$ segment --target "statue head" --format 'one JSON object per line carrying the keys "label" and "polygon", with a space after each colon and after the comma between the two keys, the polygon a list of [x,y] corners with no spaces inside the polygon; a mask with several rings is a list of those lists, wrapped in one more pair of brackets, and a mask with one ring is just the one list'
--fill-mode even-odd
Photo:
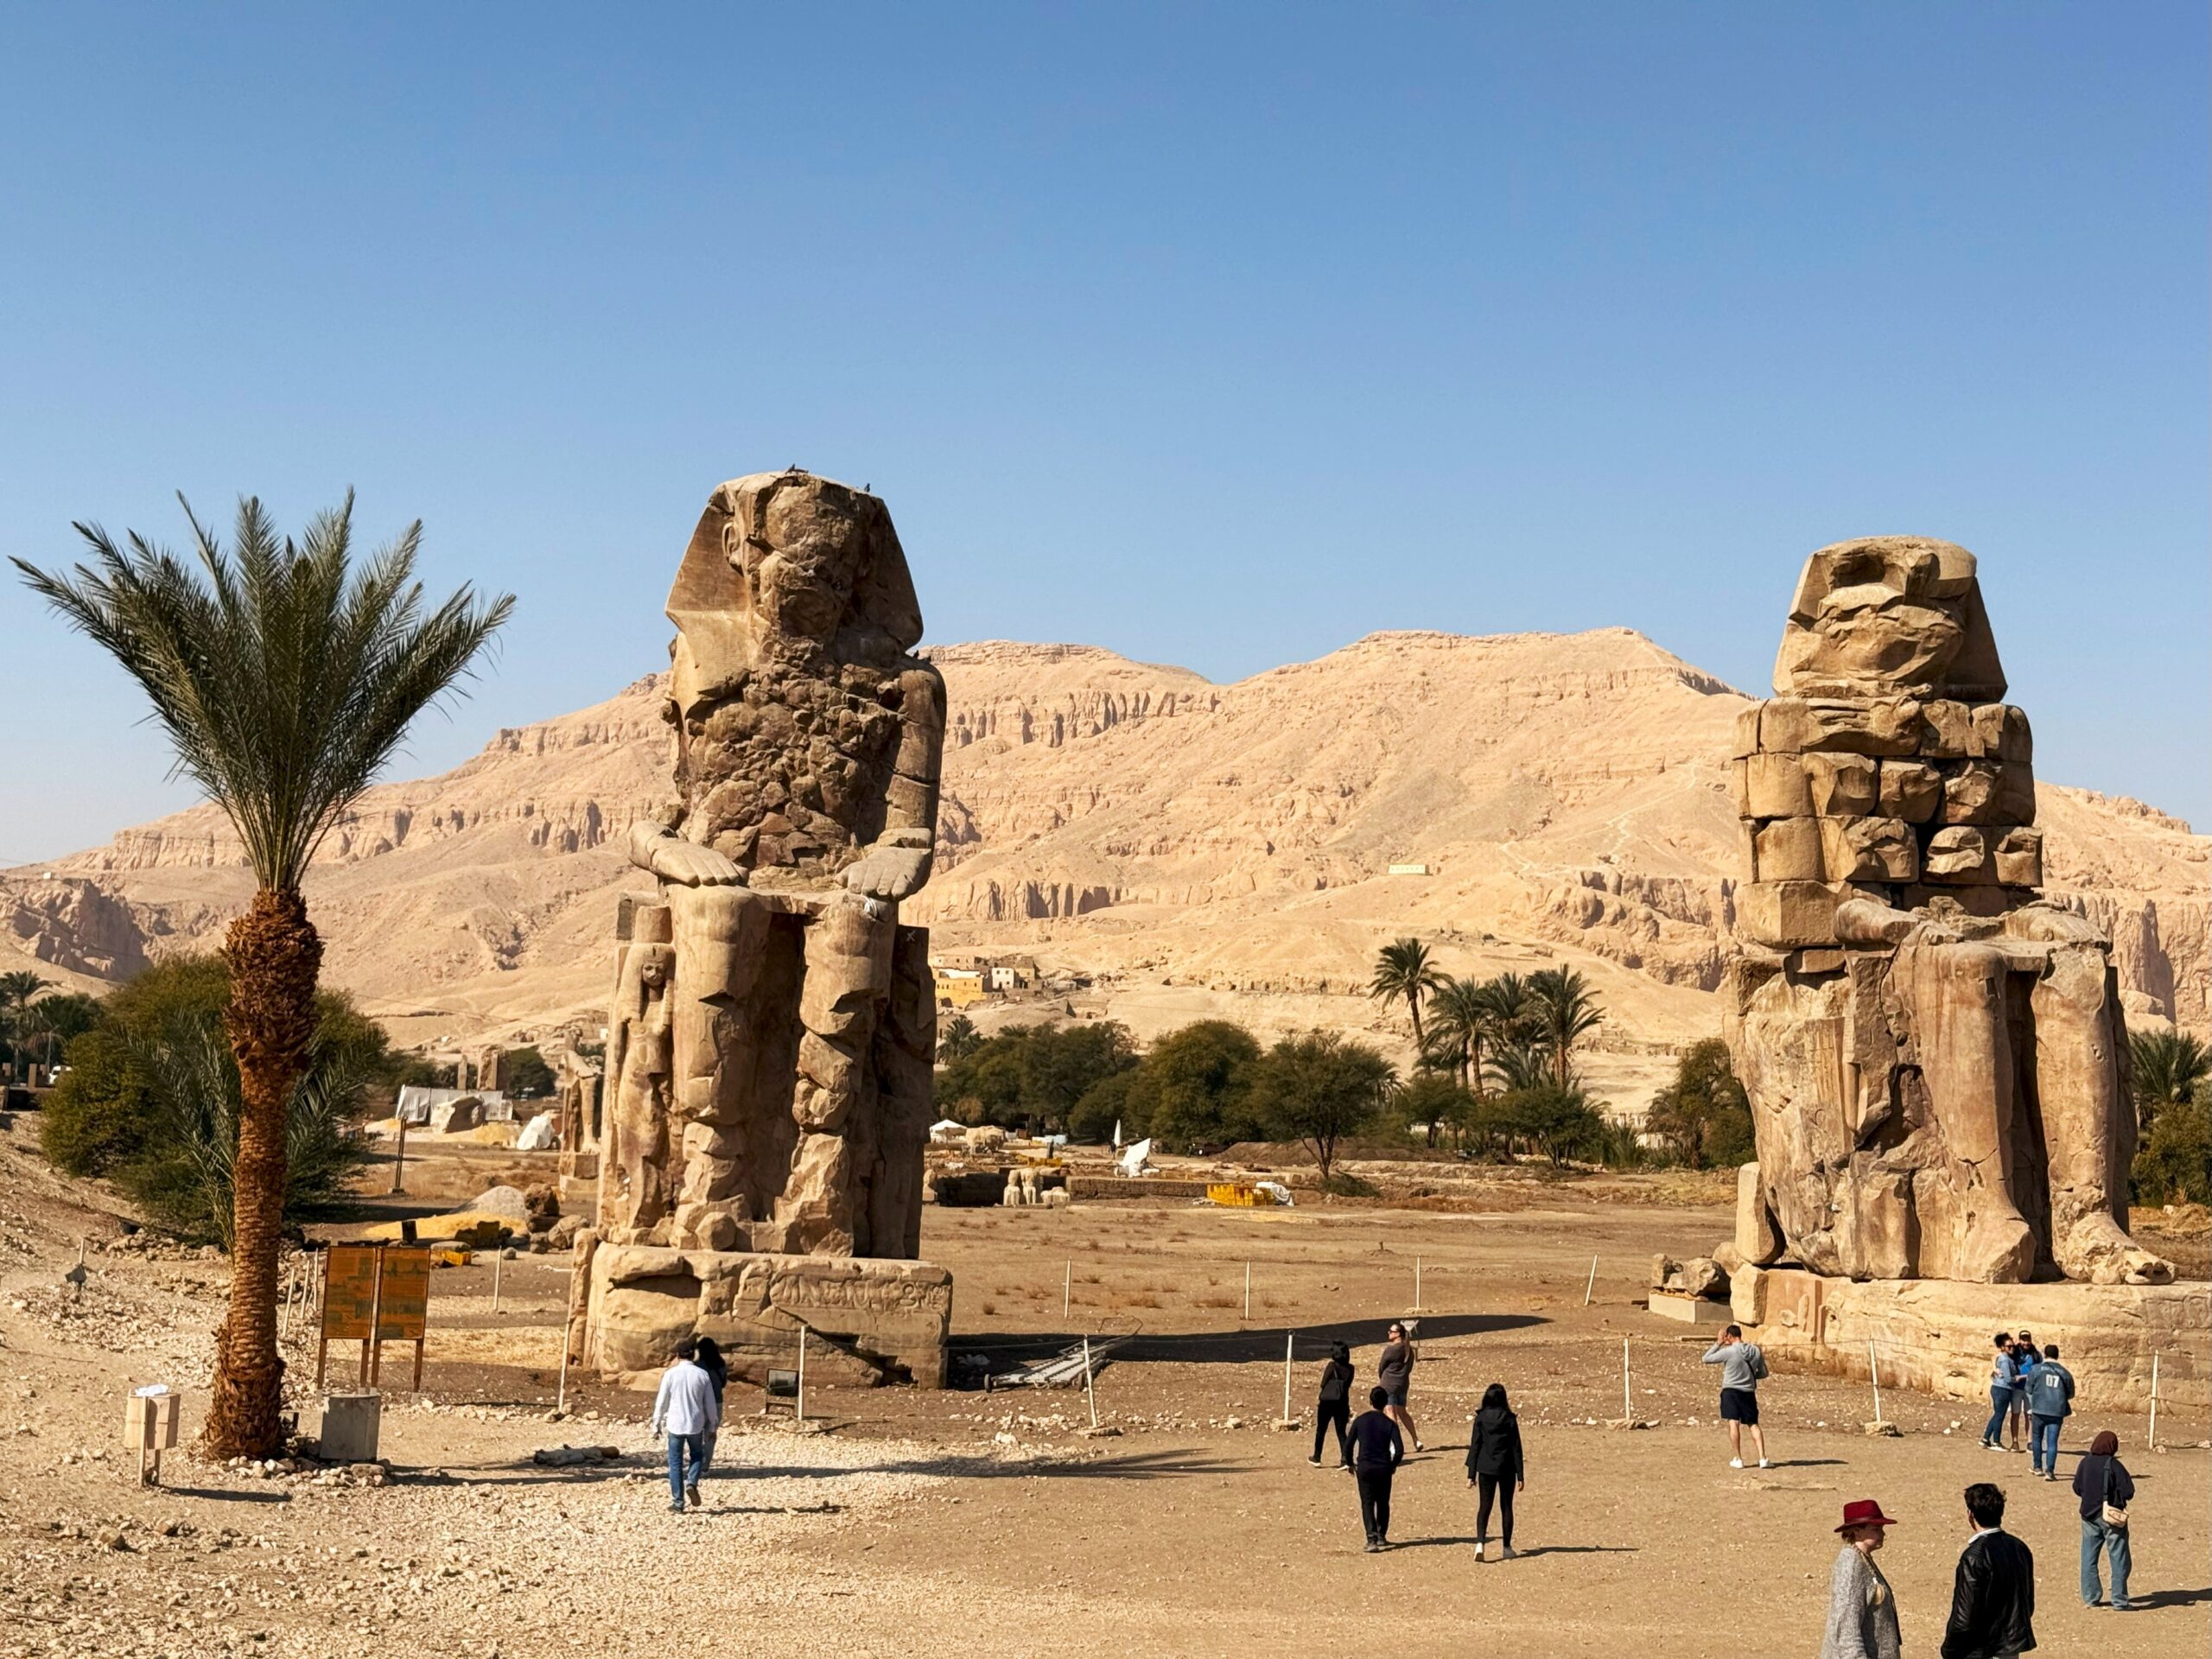
{"label": "statue head", "polygon": [[796,470],[751,475],[723,484],[712,493],[682,562],[666,609],[678,632],[673,652],[673,696],[679,715],[687,715],[700,701],[730,694],[756,669],[771,664],[818,675],[848,664],[888,667],[920,640],[923,624],[902,549],[881,499],[842,484]]}
{"label": "statue head", "polygon": [[1972,703],[2000,701],[2006,686],[1979,589],[1974,556],[1954,543],[1915,537],[1881,537],[1838,543],[1813,553],[1802,572],[1775,669],[1774,688],[1780,696],[1814,698],[1942,697]]}

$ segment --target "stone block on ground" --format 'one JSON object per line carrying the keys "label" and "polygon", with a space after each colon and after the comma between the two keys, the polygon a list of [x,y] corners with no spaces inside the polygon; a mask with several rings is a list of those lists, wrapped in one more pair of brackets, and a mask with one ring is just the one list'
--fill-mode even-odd
{"label": "stone block on ground", "polygon": [[849,1257],[791,1255],[602,1244],[591,1254],[587,1362],[604,1375],[640,1388],[651,1385],[683,1336],[711,1335],[722,1348],[734,1376],[764,1382],[767,1370],[793,1365],[801,1327],[807,1329],[809,1376],[859,1386],[905,1379],[928,1389],[944,1386],[952,1288],[950,1273],[926,1262]]}

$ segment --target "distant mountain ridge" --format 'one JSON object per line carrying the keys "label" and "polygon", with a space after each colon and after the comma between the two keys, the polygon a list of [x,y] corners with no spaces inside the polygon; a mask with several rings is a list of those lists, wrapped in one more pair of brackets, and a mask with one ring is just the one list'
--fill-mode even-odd
{"label": "distant mountain ridge", "polygon": [[[1738,828],[1726,785],[1729,734],[1744,695],[1625,627],[1567,634],[1384,633],[1230,684],[1090,646],[988,641],[932,648],[950,696],[937,874],[906,912],[950,949],[1017,950],[1102,978],[1109,1009],[1145,1032],[1205,1013],[1236,1012],[1267,1029],[1321,1021],[1389,1030],[1390,1015],[1358,997],[1377,944],[1408,931],[1434,938],[1449,970],[1487,972],[1563,957],[1593,975],[1612,1012],[1607,1042],[1655,1053],[1718,1027],[1713,990],[1732,948]],[[667,743],[656,675],[588,709],[496,734],[480,753],[441,776],[378,785],[323,849],[308,887],[334,979],[410,1031],[500,1029],[593,1010],[605,992],[614,896],[639,882],[621,852],[628,824],[668,795]],[[126,972],[151,952],[214,944],[251,886],[221,814],[204,805],[118,834],[106,845],[0,879],[1,950],[97,978]],[[2152,807],[2040,784],[2049,891],[2110,928],[2132,1005],[2203,1026],[2212,983],[2207,929],[2212,842]]]}

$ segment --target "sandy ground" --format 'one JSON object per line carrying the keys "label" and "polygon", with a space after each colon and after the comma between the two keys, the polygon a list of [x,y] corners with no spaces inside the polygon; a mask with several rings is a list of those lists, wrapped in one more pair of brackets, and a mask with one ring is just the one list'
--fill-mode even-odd
{"label": "sandy ground", "polygon": [[[2135,1614],[2084,1611],[2074,1592],[2077,1529],[2070,1491],[2029,1480],[2024,1457],[1979,1451],[1971,1408],[1893,1391],[1884,1402],[1904,1438],[1867,1440],[1865,1388],[1783,1373],[1763,1390],[1775,1469],[1729,1471],[1700,1341],[1636,1306],[1649,1253],[1708,1248],[1726,1216],[1554,1190],[1475,1216],[1389,1211],[1243,1212],[1114,1204],[1058,1211],[930,1211],[924,1247],[957,1275],[957,1332],[972,1341],[1136,1333],[1100,1372],[1096,1403],[1116,1438],[1087,1439],[1082,1393],[815,1389],[809,1433],[762,1421],[740,1384],[704,1513],[671,1516],[639,1395],[570,1383],[569,1420],[550,1421],[563,1259],[525,1256],[505,1264],[498,1315],[484,1264],[436,1276],[426,1394],[388,1399],[384,1446],[394,1478],[379,1488],[169,1461],[166,1488],[142,1492],[114,1437],[125,1383],[158,1376],[187,1388],[187,1432],[197,1423],[224,1264],[92,1252],[81,1303],[59,1283],[73,1232],[99,1228],[14,1158],[0,1177],[0,1655],[665,1655],[672,1652],[1029,1655],[1072,1641],[1125,1655],[1479,1649],[1510,1655],[1684,1656],[1815,1653],[1841,1503],[1870,1495],[1901,1520],[1882,1559],[1902,1605],[1907,1652],[1934,1653],[1965,1528],[1957,1494],[1969,1480],[1996,1478],[2014,1497],[2011,1523],[2038,1555],[2043,1651],[2140,1656],[2203,1653],[2212,1643],[2212,1431],[2202,1398],[2161,1416],[2166,1452],[2143,1452],[2144,1423],[2085,1406],[2065,1438],[2067,1468],[2095,1427],[2114,1427],[2137,1478]],[[1286,1325],[1298,1327],[1293,1408],[1305,1414],[1325,1338],[1344,1335],[1369,1370],[1385,1318],[1409,1309],[1418,1256],[1425,1307],[1414,1406],[1432,1449],[1401,1476],[1391,1554],[1363,1554],[1349,1477],[1306,1463],[1310,1433],[1279,1433]],[[1481,1389],[1503,1380],[1522,1414],[1529,1466],[1513,1563],[1473,1561],[1474,1506],[1458,1450]],[[617,1446],[619,1460],[584,1470],[536,1467],[531,1451],[567,1442]],[[1643,1432],[1617,1431],[1624,1338]],[[1580,1306],[1592,1252],[1599,1262],[1593,1306]]]}

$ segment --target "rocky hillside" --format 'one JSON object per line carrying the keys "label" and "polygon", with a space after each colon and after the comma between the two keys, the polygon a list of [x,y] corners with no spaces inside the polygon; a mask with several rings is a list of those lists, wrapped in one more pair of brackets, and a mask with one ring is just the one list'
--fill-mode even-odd
{"label": "rocky hillside", "polygon": [[[938,648],[950,696],[938,874],[910,911],[950,949],[1010,949],[1100,976],[1103,1005],[1144,1032],[1209,1013],[1232,1013],[1270,1029],[1320,1021],[1388,1029],[1387,1018],[1357,995],[1377,943],[1405,931],[1434,938],[1448,969],[1485,972],[1568,959],[1593,975],[1614,1014],[1605,1041],[1626,1086],[1647,1081],[1667,1047],[1718,1028],[1713,988],[1731,944],[1736,824],[1723,783],[1731,725],[1744,696],[1629,630],[1491,638],[1392,632],[1230,685],[1090,647],[992,642]],[[613,895],[632,881],[620,850],[627,824],[664,794],[667,752],[652,677],[590,709],[496,735],[478,757],[442,777],[380,785],[324,849],[310,889],[333,975],[413,1037],[510,1027],[588,1007],[601,995]],[[0,946],[94,979],[129,971],[149,952],[214,944],[249,885],[220,816],[203,807],[120,834],[107,846],[5,879]],[[2135,1007],[2202,1023],[2212,984],[2206,900],[2212,843],[2150,807],[2045,784],[2040,791],[2050,886],[2111,928]]]}

